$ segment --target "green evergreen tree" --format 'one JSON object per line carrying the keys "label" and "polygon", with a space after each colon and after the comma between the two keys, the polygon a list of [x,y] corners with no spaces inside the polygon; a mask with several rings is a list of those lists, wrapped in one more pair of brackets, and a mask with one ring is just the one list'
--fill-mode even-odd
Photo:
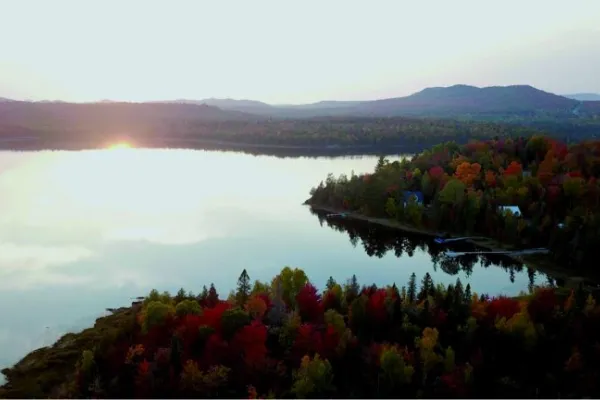
{"label": "green evergreen tree", "polygon": [[201,293],[199,294],[198,299],[201,302],[206,302],[209,293],[208,292],[208,288],[204,285]]}
{"label": "green evergreen tree", "polygon": [[464,296],[464,292],[462,283],[459,278],[458,277],[455,286],[455,302],[459,304],[462,303]]}
{"label": "green evergreen tree", "polygon": [[375,169],[375,173],[376,173],[380,172],[383,168],[383,167],[389,163],[389,159],[388,161],[385,156],[380,156],[376,165]]}
{"label": "green evergreen tree", "polygon": [[235,296],[236,302],[239,307],[243,307],[246,303],[249,297],[251,289],[250,278],[245,268],[238,279],[237,292],[236,290]]}
{"label": "green evergreen tree", "polygon": [[470,284],[467,284],[464,294],[464,299],[465,303],[469,304],[471,301],[472,294],[471,293],[471,288]]}
{"label": "green evergreen tree", "polygon": [[326,284],[326,288],[329,290],[333,289],[333,287],[337,284],[335,280],[334,280],[332,276],[330,276]]}
{"label": "green evergreen tree", "polygon": [[410,277],[408,285],[408,291],[407,293],[408,299],[411,303],[415,301],[417,294],[416,278],[416,274],[413,272]]}
{"label": "green evergreen tree", "polygon": [[213,307],[218,303],[219,299],[219,297],[215,287],[213,283],[210,284],[210,289],[209,289],[206,301],[206,305],[209,307]]}
{"label": "green evergreen tree", "polygon": [[350,305],[358,296],[360,290],[360,286],[359,285],[355,273],[350,280],[349,280],[345,286],[345,296],[346,304]]}
{"label": "green evergreen tree", "polygon": [[454,304],[455,292],[454,286],[450,283],[447,287],[444,299],[444,306],[448,309],[450,309],[453,305]]}
{"label": "green evergreen tree", "polygon": [[176,304],[182,301],[186,298],[186,293],[184,289],[182,288],[180,288],[175,297],[175,299],[174,299]]}
{"label": "green evergreen tree", "polygon": [[426,299],[428,295],[429,296],[434,294],[434,284],[432,279],[429,273],[427,272],[424,277],[421,283],[421,288],[418,296],[420,300]]}

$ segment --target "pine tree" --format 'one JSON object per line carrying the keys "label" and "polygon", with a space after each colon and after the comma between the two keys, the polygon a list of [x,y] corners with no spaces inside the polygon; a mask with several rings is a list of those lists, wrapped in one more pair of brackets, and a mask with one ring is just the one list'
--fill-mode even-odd
{"label": "pine tree", "polygon": [[458,277],[455,286],[455,300],[457,304],[460,304],[462,301],[464,296],[464,292],[462,283]]}
{"label": "pine tree", "polygon": [[380,172],[386,164],[388,164],[389,161],[387,160],[385,156],[380,156],[376,165],[375,172],[376,173]]}
{"label": "pine tree", "polygon": [[454,285],[450,284],[447,287],[444,299],[444,305],[446,309],[451,309],[454,303],[455,293]]}
{"label": "pine tree", "polygon": [[204,302],[207,300],[208,296],[208,288],[204,284],[202,291],[199,295],[199,301]]}
{"label": "pine tree", "polygon": [[416,280],[416,276],[414,272],[413,272],[410,277],[408,285],[408,290],[407,294],[409,302],[414,302],[416,298],[417,294]]}
{"label": "pine tree", "polygon": [[345,294],[346,304],[350,305],[358,296],[359,294],[360,287],[357,281],[356,275],[354,274],[351,279],[347,284],[345,288]]}
{"label": "pine tree", "polygon": [[429,273],[427,272],[424,277],[421,284],[421,289],[419,294],[419,298],[422,299],[426,299],[428,295],[433,295],[434,290],[434,286],[433,281]]}
{"label": "pine tree", "polygon": [[471,288],[470,284],[467,284],[464,294],[464,301],[466,304],[470,304],[472,296],[471,292]]}
{"label": "pine tree", "polygon": [[175,299],[174,299],[176,304],[180,302],[186,298],[186,293],[184,289],[182,288],[180,288],[175,297]]}
{"label": "pine tree", "polygon": [[243,307],[246,303],[249,297],[251,288],[250,283],[250,278],[247,272],[245,268],[238,279],[237,290],[235,294],[236,303],[239,307]]}
{"label": "pine tree", "polygon": [[329,290],[333,289],[333,287],[337,284],[335,280],[334,280],[332,276],[330,276],[326,284],[326,288]]}
{"label": "pine tree", "polygon": [[219,299],[219,297],[215,287],[213,283],[211,283],[210,286],[207,297],[206,302],[207,307],[213,307],[218,303]]}

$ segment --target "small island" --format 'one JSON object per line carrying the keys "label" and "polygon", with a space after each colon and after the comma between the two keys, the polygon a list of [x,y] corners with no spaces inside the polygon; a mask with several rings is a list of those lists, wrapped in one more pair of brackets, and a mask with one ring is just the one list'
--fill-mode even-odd
{"label": "small island", "polygon": [[569,146],[550,137],[534,136],[530,138],[484,140],[461,145],[452,142],[437,145],[409,159],[391,162],[382,156],[372,174],[331,176],[311,190],[311,196],[305,203],[315,209],[330,213],[331,217],[342,216],[364,220],[409,231],[438,236],[442,234],[473,238],[474,244],[491,249],[548,249],[555,263],[578,273],[588,272],[592,274],[596,249],[600,246],[600,214],[598,210],[600,203],[600,141],[584,142]]}
{"label": "small island", "polygon": [[597,348],[600,331],[600,307],[593,296],[582,291],[541,287],[515,298],[480,296],[458,280],[449,286],[436,285],[427,273],[419,284],[414,272],[405,286],[360,286],[354,276],[342,285],[330,278],[321,293],[308,279],[303,270],[286,267],[270,282],[251,281],[245,269],[240,276],[236,291],[231,293],[226,301],[221,300],[213,284],[196,295],[181,290],[174,296],[154,290],[144,299],[97,320],[95,326],[76,334],[67,334],[52,346],[33,351],[13,367],[3,370],[8,382],[0,388],[0,398],[54,397],[59,398],[247,398],[385,398],[590,397],[599,396],[600,353]]}

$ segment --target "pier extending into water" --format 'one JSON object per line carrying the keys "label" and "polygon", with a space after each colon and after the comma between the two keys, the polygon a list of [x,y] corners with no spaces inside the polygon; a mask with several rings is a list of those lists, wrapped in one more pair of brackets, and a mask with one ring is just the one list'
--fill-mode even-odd
{"label": "pier extending into water", "polygon": [[551,251],[545,248],[533,248],[535,249],[513,250],[489,251],[470,251],[462,252],[446,251],[444,254],[448,257],[456,257],[466,255],[489,255],[487,254],[496,255],[502,255],[517,256],[537,254],[547,254]]}

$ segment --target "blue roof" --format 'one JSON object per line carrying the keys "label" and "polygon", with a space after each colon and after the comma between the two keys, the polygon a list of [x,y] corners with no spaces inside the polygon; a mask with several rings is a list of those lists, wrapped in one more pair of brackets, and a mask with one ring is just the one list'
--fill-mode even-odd
{"label": "blue roof", "polygon": [[408,202],[411,197],[411,196],[415,196],[417,201],[417,203],[423,203],[424,201],[424,197],[422,192],[418,191],[404,191],[403,194],[405,203],[406,202]]}

